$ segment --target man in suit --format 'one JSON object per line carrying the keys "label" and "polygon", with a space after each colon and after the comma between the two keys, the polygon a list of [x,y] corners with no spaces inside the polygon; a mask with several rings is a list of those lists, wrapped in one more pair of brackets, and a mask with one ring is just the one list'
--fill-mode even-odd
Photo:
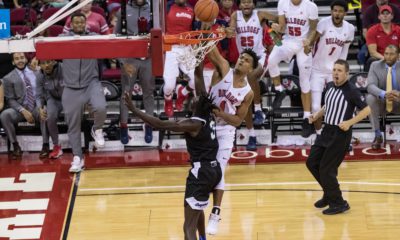
{"label": "man in suit", "polygon": [[10,73],[3,78],[4,90],[6,101],[9,108],[6,109],[1,113],[0,118],[2,125],[9,139],[13,146],[12,158],[15,159],[22,157],[22,151],[17,141],[16,136],[15,126],[17,123],[25,120],[30,123],[40,124],[40,126],[43,138],[43,147],[39,157],[44,158],[48,156],[49,152],[49,146],[45,122],[40,120],[40,115],[36,103],[36,77],[33,71],[27,67],[28,61],[24,53],[14,53],[12,62],[15,67]]}
{"label": "man in suit", "polygon": [[379,61],[373,62],[368,74],[368,84],[367,88],[368,92],[367,98],[367,102],[371,109],[371,113],[369,117],[375,134],[374,140],[372,144],[372,149],[380,149],[383,141],[382,134],[379,127],[379,115],[392,112],[400,113],[400,104],[398,101],[400,86],[400,63],[398,62],[399,52],[399,48],[394,45],[390,45],[385,48],[384,55],[384,59]]}

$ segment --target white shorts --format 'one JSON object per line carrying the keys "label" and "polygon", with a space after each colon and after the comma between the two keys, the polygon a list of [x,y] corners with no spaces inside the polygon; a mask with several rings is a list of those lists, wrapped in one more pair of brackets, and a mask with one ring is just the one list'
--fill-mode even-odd
{"label": "white shorts", "polygon": [[324,73],[314,69],[312,69],[311,76],[311,90],[314,91],[323,92],[324,89],[327,83],[333,81],[332,73]]}
{"label": "white shorts", "polygon": [[271,77],[275,77],[280,76],[279,63],[283,61],[288,62],[292,59],[295,54],[296,58],[299,69],[299,74],[300,86],[302,93],[307,93],[311,90],[310,87],[310,80],[312,61],[312,55],[311,53],[307,55],[304,53],[304,49],[301,41],[295,40],[283,40],[281,46],[275,46],[269,56],[268,63],[268,69]]}

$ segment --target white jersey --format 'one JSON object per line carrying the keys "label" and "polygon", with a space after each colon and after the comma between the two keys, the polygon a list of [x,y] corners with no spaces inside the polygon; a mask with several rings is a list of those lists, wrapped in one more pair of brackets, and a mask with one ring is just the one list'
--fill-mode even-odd
{"label": "white jersey", "polygon": [[317,27],[317,32],[321,35],[318,41],[315,45],[313,56],[313,64],[312,68],[319,71],[323,73],[332,73],[333,69],[334,62],[339,59],[347,60],[348,51],[349,47],[354,38],[355,27],[344,19],[342,27],[335,27],[332,21],[332,17],[331,16],[323,18],[318,24]]}
{"label": "white jersey", "polygon": [[261,56],[265,51],[263,44],[263,29],[260,23],[257,10],[253,10],[250,18],[246,21],[241,10],[237,10],[236,31],[236,43],[240,54],[244,49],[249,48],[253,50],[257,55]]}
{"label": "white jersey", "polygon": [[291,0],[279,0],[277,10],[278,8],[278,15],[280,16],[284,15],[286,20],[286,25],[285,34],[282,39],[293,39],[301,41],[306,38],[309,31],[309,20],[318,20],[318,9],[317,5],[309,0],[302,0],[298,6],[294,5]]}
{"label": "white jersey", "polygon": [[[233,69],[230,69],[224,78],[211,88],[210,93],[213,98],[213,103],[226,113],[232,114],[236,114],[237,108],[243,101],[246,95],[251,91],[251,86],[247,83],[246,87],[238,88],[234,88],[233,83]],[[228,125],[222,118],[216,118],[217,126]]]}

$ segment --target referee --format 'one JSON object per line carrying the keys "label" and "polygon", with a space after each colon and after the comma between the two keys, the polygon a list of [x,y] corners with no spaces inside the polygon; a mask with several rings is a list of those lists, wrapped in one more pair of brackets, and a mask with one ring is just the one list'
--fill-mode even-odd
{"label": "referee", "polygon": [[[345,156],[352,137],[352,126],[369,115],[370,109],[358,88],[353,84],[348,81],[349,73],[349,64],[344,60],[339,59],[335,62],[333,70],[333,82],[328,83],[324,92],[324,106],[319,112],[312,114],[309,118],[310,123],[314,122],[325,115],[325,124],[321,136],[316,139],[306,163],[308,169],[321,186],[324,193],[322,198],[313,204],[315,207],[320,208],[330,206],[321,213],[331,215],[341,213],[350,209],[349,204],[342,197],[342,193],[337,179],[338,169]],[[356,108],[361,111],[353,117]]]}

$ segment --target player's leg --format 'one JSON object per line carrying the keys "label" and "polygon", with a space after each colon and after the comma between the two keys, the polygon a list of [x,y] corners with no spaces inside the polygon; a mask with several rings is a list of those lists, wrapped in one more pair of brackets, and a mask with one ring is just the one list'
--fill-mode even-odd
{"label": "player's leg", "polygon": [[189,93],[193,91],[195,89],[194,70],[187,70],[184,66],[180,66],[181,71],[189,77],[189,80],[187,85],[185,86],[181,85],[177,85],[176,91],[177,97],[175,104],[175,106],[178,111],[182,111],[183,109],[183,104],[186,99],[188,99],[189,95]]}
{"label": "player's leg", "polygon": [[[311,107],[312,113],[314,113],[318,112],[321,108],[322,93],[325,86],[326,79],[327,75],[331,75],[330,74],[326,74],[319,72],[315,70],[312,70],[311,77],[311,101],[312,99]],[[317,135],[320,135],[322,130],[322,119],[318,119],[318,120],[314,122],[314,127],[317,133]]]}
{"label": "player's leg", "polygon": [[196,210],[192,209],[189,205],[185,203],[184,212],[184,223],[183,227],[184,233],[184,239],[186,240],[190,240],[197,239],[197,230],[199,219],[203,211],[204,210]]}
{"label": "player's leg", "polygon": [[310,79],[312,67],[312,54],[306,55],[302,48],[296,55],[296,58],[299,69],[299,76],[301,92],[301,97],[303,108],[303,116],[302,133],[302,137],[308,138],[313,132],[314,130],[312,124],[309,124],[308,119],[311,113],[311,88]]}
{"label": "player's leg", "polygon": [[223,197],[225,187],[225,183],[224,174],[229,159],[232,151],[232,148],[228,149],[224,148],[226,149],[219,149],[217,155],[217,159],[220,165],[222,175],[221,179],[217,185],[216,185],[214,190],[213,193],[213,207],[211,213],[209,217],[208,224],[206,230],[207,234],[215,235],[218,231],[218,227],[220,219],[221,219],[220,215],[221,211],[221,205]]}
{"label": "player's leg", "polygon": [[[143,103],[145,110],[146,114],[153,115],[154,113],[154,99],[155,81],[152,75],[152,72],[151,59],[147,59],[145,60],[138,60],[136,61],[140,61],[139,77],[140,81],[143,91]],[[149,127],[151,126],[145,124],[144,126],[145,136],[144,138],[146,143],[151,143],[153,139],[153,134],[152,127]]]}
{"label": "player's leg", "polygon": [[60,100],[55,99],[52,97],[50,97],[47,102],[47,127],[53,143],[53,149],[51,153],[49,155],[50,158],[56,158],[60,157],[63,153],[61,146],[59,143],[59,133],[57,124],[59,117],[59,116],[62,111],[62,105]]}
{"label": "player's leg", "polygon": [[163,73],[164,85],[163,90],[165,103],[164,101],[164,110],[166,114],[168,117],[172,117],[174,112],[173,107],[173,99],[172,101],[173,94],[176,84],[176,79],[179,75],[179,71],[176,51],[179,46],[173,46],[171,51],[167,51],[165,55],[164,71]]}
{"label": "player's leg", "polygon": [[87,88],[86,94],[89,96],[88,104],[89,103],[94,116],[94,122],[91,133],[96,147],[100,148],[105,146],[105,143],[103,133],[103,127],[106,117],[107,113],[106,106],[107,106],[106,101],[101,83],[98,81],[92,81]]}
{"label": "player's leg", "polygon": [[282,46],[275,46],[269,56],[268,61],[268,69],[276,95],[272,105],[273,108],[278,108],[280,107],[285,96],[284,88],[281,84],[279,65],[282,61],[290,61],[293,56],[299,48],[296,44],[299,45],[292,41],[282,41]]}
{"label": "player's leg", "polygon": [[245,120],[246,128],[248,131],[248,135],[249,139],[246,148],[249,151],[256,151],[257,142],[255,133],[254,129],[254,125],[260,125],[264,123],[265,117],[264,113],[262,112],[261,105],[261,100],[259,80],[263,72],[262,64],[261,66],[260,62],[265,62],[265,53],[260,60],[257,68],[247,75],[248,81],[254,94],[254,100],[253,98],[254,107],[254,120],[253,117],[253,106],[250,104],[246,117],[245,115]]}
{"label": "player's leg", "polygon": [[[123,101],[120,101],[120,140],[122,144],[127,144],[129,141],[130,137],[128,133],[128,127],[127,125],[128,121],[129,111]],[[127,64],[133,64],[134,67],[134,71],[132,75],[133,76],[129,76],[123,71],[121,71],[121,100],[125,92],[128,92],[130,99],[132,95],[132,86],[134,82],[134,79],[138,78],[137,77],[137,68],[134,64],[135,63],[133,59],[129,59],[129,61],[127,61]]]}

